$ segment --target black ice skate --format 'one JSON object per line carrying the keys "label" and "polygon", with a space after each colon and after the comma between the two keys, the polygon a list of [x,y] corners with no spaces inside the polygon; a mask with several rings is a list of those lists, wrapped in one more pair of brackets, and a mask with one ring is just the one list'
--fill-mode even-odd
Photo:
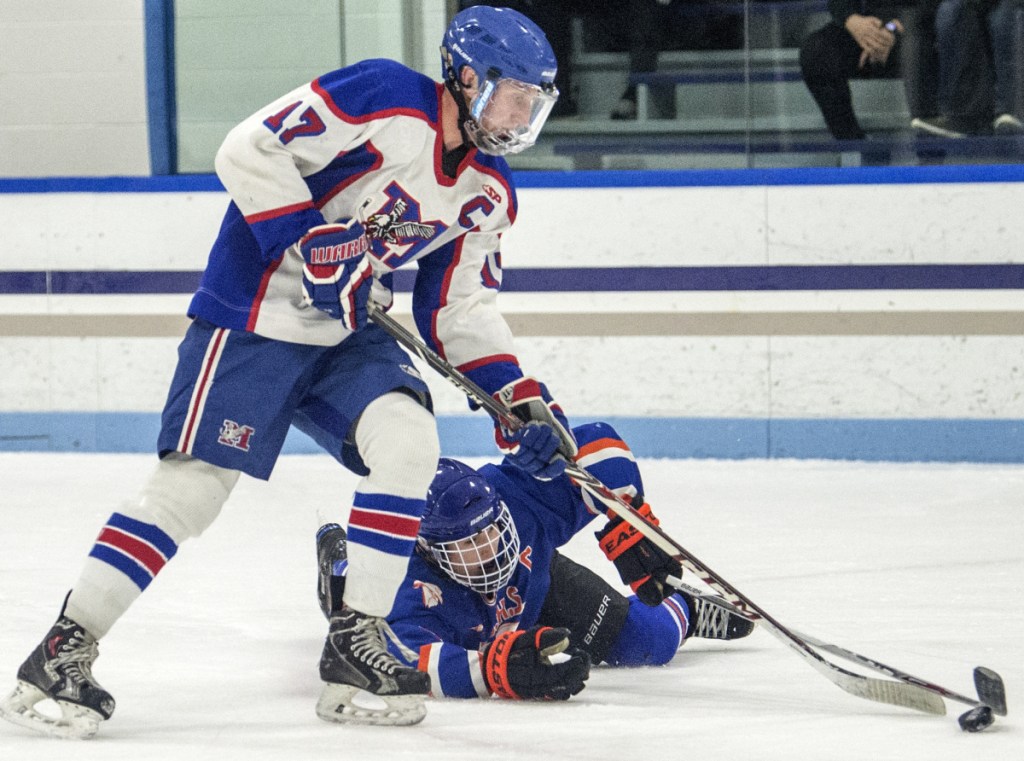
{"label": "black ice skate", "polygon": [[[114,698],[96,682],[91,673],[92,664],[98,656],[98,646],[95,638],[74,621],[62,615],[40,644],[20,667],[17,675],[18,683],[14,691],[0,702],[0,716],[13,723],[53,736],[76,739],[87,739],[95,735],[100,722],[110,718],[115,708]],[[53,700],[61,711],[60,719],[36,711],[36,705],[48,699]]]}
{"label": "black ice skate", "polygon": [[347,543],[345,530],[337,523],[327,523],[318,530],[316,537],[318,568],[318,598],[321,610],[328,619],[341,609],[345,582],[345,577],[341,574],[347,561]]}
{"label": "black ice skate", "polygon": [[756,623],[741,616],[723,599],[716,596],[691,594],[680,590],[676,593],[685,599],[692,617],[685,638],[695,637],[708,639],[731,640],[747,637],[753,630]]}
{"label": "black ice skate", "polygon": [[320,677],[326,683],[316,707],[317,715],[324,720],[345,723],[384,725],[408,725],[420,722],[426,714],[424,697],[430,690],[430,675],[404,665],[388,651],[386,639],[391,639],[411,660],[417,655],[400,643],[384,619],[366,615],[347,607],[331,615],[329,630],[320,663]]}

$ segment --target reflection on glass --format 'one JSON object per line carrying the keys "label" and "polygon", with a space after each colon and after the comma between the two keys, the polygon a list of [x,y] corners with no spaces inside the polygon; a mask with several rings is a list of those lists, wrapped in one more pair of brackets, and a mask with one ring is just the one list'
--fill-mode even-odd
{"label": "reflection on glass", "polygon": [[[717,168],[885,165],[940,163],[1019,163],[1024,153],[1024,0],[516,0],[498,0],[531,16],[545,31],[560,63],[556,84],[561,94],[534,150],[509,158],[516,169]],[[294,59],[294,29],[283,24],[267,2],[250,7],[241,19],[205,13],[203,3],[176,2],[177,131],[182,171],[210,171],[215,150],[228,127],[275,93],[343,64],[338,40],[346,34],[346,3],[319,3],[316,23],[300,20],[306,34],[302,61]],[[380,24],[384,40],[363,46],[391,58],[397,47],[394,25]]]}

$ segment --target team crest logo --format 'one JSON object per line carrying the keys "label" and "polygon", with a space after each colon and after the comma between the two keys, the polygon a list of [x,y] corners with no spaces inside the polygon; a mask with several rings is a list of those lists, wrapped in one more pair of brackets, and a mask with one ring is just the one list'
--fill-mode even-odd
{"label": "team crest logo", "polygon": [[249,451],[249,442],[255,431],[253,427],[246,425],[240,425],[233,421],[225,419],[220,430],[220,434],[217,440],[219,444],[238,449],[245,452]]}
{"label": "team crest logo", "polygon": [[433,227],[418,221],[403,221],[403,217],[409,209],[407,202],[400,197],[394,204],[390,212],[375,214],[366,219],[366,230],[370,238],[392,244],[400,244],[408,242],[412,239],[420,239],[427,240],[433,237],[436,231]]}
{"label": "team crest logo", "polygon": [[396,182],[391,182],[383,192],[365,200],[363,206],[366,232],[371,242],[370,254],[391,270],[412,260],[449,228],[439,220],[423,220],[420,203]]}
{"label": "team crest logo", "polygon": [[430,583],[417,580],[413,582],[414,589],[420,589],[423,597],[423,605],[427,608],[433,608],[443,603],[443,596],[442,591],[437,585]]}

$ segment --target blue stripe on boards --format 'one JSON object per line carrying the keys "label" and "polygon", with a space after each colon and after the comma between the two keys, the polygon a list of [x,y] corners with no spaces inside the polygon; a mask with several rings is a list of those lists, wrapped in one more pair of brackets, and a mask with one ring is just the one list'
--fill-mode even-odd
{"label": "blue stripe on boards", "polygon": [[174,175],[143,177],[59,177],[37,178],[0,178],[0,193],[22,194],[33,193],[162,193],[225,192],[223,186],[216,175],[207,174],[199,175]]}
{"label": "blue stripe on boards", "polygon": [[643,170],[551,171],[519,172],[514,175],[518,189],[529,188],[675,187],[776,186],[949,183],[1024,182],[1024,165],[1009,164],[1004,165],[899,166],[877,167],[828,167],[761,169]]}
{"label": "blue stripe on boards", "polygon": [[[1024,289],[1024,264],[922,264],[918,265],[856,265],[676,267],[542,268],[509,269],[504,271],[503,292],[645,292],[668,291],[708,292],[737,291],[811,291],[940,289],[955,290]],[[18,295],[47,294],[73,295],[192,294],[200,284],[200,271],[54,271],[0,272],[0,294]],[[407,293],[412,291],[416,276],[415,270],[394,272],[394,291]]]}
{"label": "blue stripe on boards", "polygon": [[168,560],[174,557],[178,548],[175,542],[165,532],[155,525],[142,522],[115,512],[108,521],[107,524],[139,538],[154,546]]}
{"label": "blue stripe on boards", "polygon": [[52,272],[50,282],[51,293],[72,295],[83,294],[166,294],[193,293],[199,286],[202,273],[198,271],[158,271],[62,271]]}
{"label": "blue stripe on boards", "polygon": [[153,580],[153,576],[135,561],[125,554],[111,547],[97,544],[93,546],[89,555],[116,568],[130,578],[143,592]]}
{"label": "blue stripe on boards", "polygon": [[48,290],[47,272],[38,271],[14,271],[12,272],[0,272],[0,294],[16,294],[21,295],[46,294]]}
{"label": "blue stripe on boards", "polygon": [[625,292],[648,291],[795,291],[953,289],[1024,289],[1024,264],[960,265],[923,264],[919,265],[859,265],[675,267],[509,269],[504,272],[503,292],[569,291],[578,292],[599,291]]}
{"label": "blue stripe on boards", "polygon": [[[513,175],[518,188],[563,188],[568,189],[614,187],[707,187],[908,184],[935,183],[960,184],[967,183],[1024,182],[1024,164],[992,165],[971,165],[927,166],[780,168],[774,169],[543,171],[520,171]],[[224,192],[223,186],[213,173],[146,177],[104,177],[0,178],[0,193],[163,192]]]}
{"label": "blue stripe on boards", "polygon": [[[661,458],[739,459],[772,457],[906,461],[1024,463],[1024,419],[811,419],[624,417],[595,415],[614,427],[638,457]],[[160,426],[160,414],[131,412],[0,412],[0,452],[84,452],[153,453]],[[441,415],[437,422],[444,456],[499,458],[493,443],[493,427],[486,414]],[[282,451],[287,454],[324,454],[324,450],[304,433],[291,429]]]}
{"label": "blue stripe on boards", "polygon": [[347,539],[350,544],[356,544],[393,555],[409,557],[412,553],[415,545],[415,540],[404,540],[349,526],[347,533]]}

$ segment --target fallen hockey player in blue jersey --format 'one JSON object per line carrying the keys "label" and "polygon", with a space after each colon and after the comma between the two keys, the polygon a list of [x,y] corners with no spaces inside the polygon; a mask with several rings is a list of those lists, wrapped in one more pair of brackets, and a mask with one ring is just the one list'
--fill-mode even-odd
{"label": "fallen hockey player in blue jersey", "polygon": [[[660,665],[669,661],[690,636],[729,640],[747,636],[754,625],[711,600],[679,592],[666,583],[667,576],[681,577],[681,566],[618,517],[613,517],[596,533],[600,545],[635,594],[626,597],[590,570],[556,551],[599,514],[595,504],[564,476],[545,481],[532,477],[514,463],[517,457],[531,457],[528,442],[501,463],[476,470],[459,461],[442,458],[427,497],[416,549],[388,620],[400,643],[391,643],[396,656],[430,674],[434,697],[490,697],[565,700],[583,690],[592,662],[623,666]],[[609,425],[597,422],[573,429],[579,448],[578,462],[653,520],[634,456]],[[347,561],[344,529],[328,523],[317,532],[321,608],[329,618],[341,607]]]}

